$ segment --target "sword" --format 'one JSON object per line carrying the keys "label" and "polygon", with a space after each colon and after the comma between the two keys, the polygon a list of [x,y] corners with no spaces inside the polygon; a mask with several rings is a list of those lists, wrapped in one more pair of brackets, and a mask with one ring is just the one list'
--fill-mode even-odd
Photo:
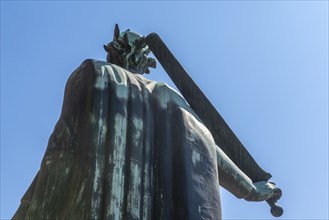
{"label": "sword", "polygon": [[[267,181],[271,178],[271,174],[264,171],[257,163],[243,145],[237,137],[211,103],[194,81],[191,78],[161,39],[156,33],[151,33],[146,38],[146,43],[155,56],[188,103],[212,134],[216,143],[231,160],[254,182],[263,181]],[[268,201],[272,208],[276,206],[275,202],[271,201]]]}

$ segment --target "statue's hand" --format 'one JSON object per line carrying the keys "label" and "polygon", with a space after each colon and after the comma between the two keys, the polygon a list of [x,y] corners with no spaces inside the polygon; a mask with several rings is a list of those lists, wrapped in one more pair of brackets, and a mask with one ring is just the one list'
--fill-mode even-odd
{"label": "statue's hand", "polygon": [[271,198],[275,198],[275,200],[278,200],[281,196],[282,194],[281,189],[277,188],[274,183],[263,181],[253,183],[254,187],[251,193],[245,199],[249,201],[262,201],[267,200]]}

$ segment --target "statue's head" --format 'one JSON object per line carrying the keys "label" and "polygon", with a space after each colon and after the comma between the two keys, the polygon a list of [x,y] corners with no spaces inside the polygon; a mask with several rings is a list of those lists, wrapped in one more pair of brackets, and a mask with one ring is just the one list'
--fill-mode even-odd
{"label": "statue's head", "polygon": [[114,36],[112,41],[106,45],[104,45],[104,48],[108,54],[107,55],[107,61],[117,65],[126,69],[132,72],[141,74],[150,72],[149,67],[154,68],[156,67],[156,63],[154,58],[148,58],[150,51],[147,45],[144,37],[138,33],[130,31],[129,29],[125,31],[120,33],[118,25],[116,23],[114,31]]}

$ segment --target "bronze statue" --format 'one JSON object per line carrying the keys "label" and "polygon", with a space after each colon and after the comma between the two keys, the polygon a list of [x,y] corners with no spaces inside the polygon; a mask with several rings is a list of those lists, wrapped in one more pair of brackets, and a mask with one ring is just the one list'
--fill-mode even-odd
{"label": "bronze statue", "polygon": [[[107,52],[107,62],[86,59],[71,75],[66,86],[62,113],[49,140],[48,146],[39,171],[31,185],[21,200],[21,205],[12,219],[217,219],[221,219],[220,199],[218,185],[222,186],[239,198],[243,198],[249,201],[267,201],[271,206],[273,216],[280,216],[284,210],[275,204],[281,196],[281,190],[269,181],[271,175],[261,169],[215,109],[157,35],[152,33],[146,37],[128,30],[121,33],[116,24],[113,41],[103,47]],[[143,75],[156,66],[155,60],[147,56],[152,51],[180,91],[184,98],[166,84],[148,80]]]}
{"label": "bronze statue", "polygon": [[[262,170],[245,148],[219,114],[206,97],[186,72],[169,50],[157,34],[153,33],[147,36],[146,38],[129,30],[123,32],[119,35],[119,28],[117,24],[115,27],[113,41],[106,46],[104,45],[105,50],[108,52],[107,61],[117,64],[133,72],[136,72],[128,66],[139,66],[144,64],[145,71],[136,71],[142,74],[149,73],[148,64],[151,63],[153,68],[155,67],[155,61],[151,58],[147,58],[150,48],[187,101],[213,135],[216,143],[221,148],[217,148],[219,179],[220,185],[239,197],[240,192],[245,190],[250,194],[246,197],[240,196],[247,200],[252,201],[260,201],[267,200],[272,209],[271,211],[274,216],[281,216],[283,212],[282,208],[275,204],[277,200],[281,197],[281,190],[275,186],[274,182],[268,182],[272,175]],[[130,65],[131,61],[122,59],[121,63],[116,62],[116,57],[125,57],[123,56],[118,56],[118,51],[114,45],[119,44],[121,48],[128,48],[126,54],[134,54],[133,49],[137,48],[136,51],[148,51],[140,56],[140,52],[134,53],[139,57],[143,57],[143,59]],[[234,164],[233,166],[229,160],[233,160]],[[140,60],[136,58],[132,60]]]}

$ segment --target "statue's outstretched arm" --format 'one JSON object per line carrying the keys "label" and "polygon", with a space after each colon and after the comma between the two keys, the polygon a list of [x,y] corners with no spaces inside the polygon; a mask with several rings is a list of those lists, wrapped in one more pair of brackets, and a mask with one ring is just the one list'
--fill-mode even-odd
{"label": "statue's outstretched arm", "polygon": [[218,174],[219,184],[234,195],[239,198],[243,198],[249,201],[262,201],[267,200],[274,197],[281,197],[281,190],[274,185],[273,183],[264,181],[253,183],[250,178],[241,171],[230,159],[218,146],[216,149],[217,154]]}

